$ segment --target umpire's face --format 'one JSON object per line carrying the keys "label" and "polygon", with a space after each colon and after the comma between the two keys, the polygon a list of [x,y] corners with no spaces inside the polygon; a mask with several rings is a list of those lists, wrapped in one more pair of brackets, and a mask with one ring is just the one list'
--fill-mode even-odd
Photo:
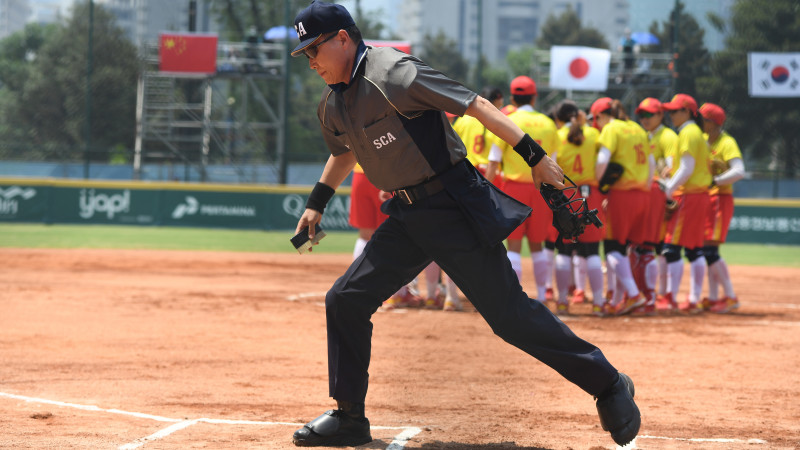
{"label": "umpire's face", "polygon": [[309,65],[311,69],[315,70],[318,74],[327,84],[331,85],[341,83],[349,83],[353,63],[355,56],[355,45],[345,30],[339,30],[338,32],[328,36],[319,44],[316,47],[305,52],[309,60]]}

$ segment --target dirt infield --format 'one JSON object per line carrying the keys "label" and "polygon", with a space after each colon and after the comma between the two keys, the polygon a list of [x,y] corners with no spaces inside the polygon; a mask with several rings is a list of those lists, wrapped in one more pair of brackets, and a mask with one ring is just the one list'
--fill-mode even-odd
{"label": "dirt infield", "polygon": [[[215,448],[293,449],[290,440],[293,429],[334,405],[328,397],[323,294],[349,262],[349,255],[0,249],[0,448],[29,449],[57,448],[156,449]],[[730,268],[743,306],[737,314],[600,319],[590,317],[588,305],[581,305],[565,320],[578,335],[600,346],[615,366],[633,377],[643,422],[637,448],[670,449],[788,449],[800,447],[800,302],[796,294],[800,269],[736,267]],[[374,429],[369,449],[614,449],[612,438],[600,428],[592,398],[545,366],[495,337],[477,312],[450,313],[422,310],[400,310],[376,313],[367,412]],[[524,262],[524,287],[533,293],[530,260]]]}

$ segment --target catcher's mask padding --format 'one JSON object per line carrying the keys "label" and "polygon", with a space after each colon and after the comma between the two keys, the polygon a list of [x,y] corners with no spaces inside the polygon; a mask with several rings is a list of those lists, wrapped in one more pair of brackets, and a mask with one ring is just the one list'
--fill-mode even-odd
{"label": "catcher's mask padding", "polygon": [[[578,188],[572,180],[565,176],[565,182],[568,181],[572,185],[562,190],[544,183],[541,186],[540,193],[548,206],[553,212],[553,225],[559,233],[557,241],[565,239],[575,242],[584,231],[586,226],[591,224],[597,227],[602,227],[602,223],[597,217],[597,210],[589,210],[585,198],[580,197],[576,198]],[[565,193],[569,193],[569,198]]]}

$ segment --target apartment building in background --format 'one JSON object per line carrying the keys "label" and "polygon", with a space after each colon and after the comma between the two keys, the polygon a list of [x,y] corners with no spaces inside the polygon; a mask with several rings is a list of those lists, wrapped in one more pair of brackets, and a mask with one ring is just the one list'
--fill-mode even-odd
{"label": "apartment building in background", "polygon": [[4,38],[24,28],[31,14],[31,9],[30,0],[0,0],[0,39]]}
{"label": "apartment building in background", "polygon": [[395,32],[411,42],[416,49],[424,43],[425,35],[435,35],[441,32],[457,42],[462,55],[471,62],[476,62],[482,52],[490,63],[503,63],[509,51],[533,45],[540,34],[543,25],[551,15],[560,15],[570,7],[575,11],[585,27],[593,27],[600,31],[613,49],[624,36],[630,20],[628,0],[407,0],[402,3]]}
{"label": "apartment building in background", "polygon": [[108,9],[117,19],[117,25],[124,30],[129,38],[138,48],[147,43],[157,43],[159,34],[163,32],[215,32],[217,28],[210,14],[210,0],[94,0],[96,4]]}

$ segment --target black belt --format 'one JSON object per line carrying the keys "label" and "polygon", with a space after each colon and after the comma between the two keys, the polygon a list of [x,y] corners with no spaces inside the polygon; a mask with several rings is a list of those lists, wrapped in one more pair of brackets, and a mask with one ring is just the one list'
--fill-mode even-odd
{"label": "black belt", "polygon": [[445,185],[437,178],[416,185],[395,190],[392,191],[392,195],[399,199],[407,205],[412,205],[413,203],[433,195],[443,190]]}

